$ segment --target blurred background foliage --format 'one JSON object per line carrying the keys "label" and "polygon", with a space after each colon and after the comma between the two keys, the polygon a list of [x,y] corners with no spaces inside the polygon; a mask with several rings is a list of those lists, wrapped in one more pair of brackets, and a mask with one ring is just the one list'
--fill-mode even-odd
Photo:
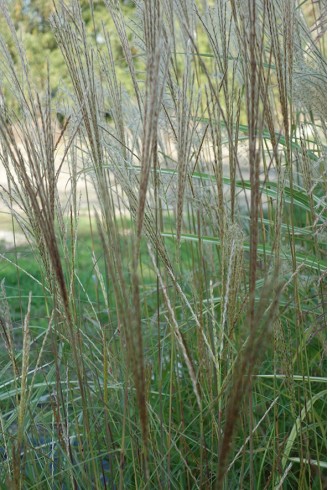
{"label": "blurred background foliage", "polygon": [[[52,0],[6,0],[6,5],[19,40],[25,48],[30,75],[37,89],[42,92],[46,89],[49,69],[49,76],[52,98],[60,98],[60,89],[66,90],[71,88],[70,78],[59,47],[56,42],[54,35],[51,29],[49,19],[55,8]],[[113,21],[103,0],[80,0],[83,17],[89,37],[95,48],[101,51],[105,41],[103,34],[103,27],[110,35],[116,68],[119,78],[123,79],[126,65],[121,47]],[[0,32],[9,47],[14,63],[18,60],[14,39],[10,32],[4,15],[0,14]],[[127,19],[133,16],[135,6],[133,0],[120,0],[122,9]],[[4,82],[3,87],[6,104],[16,110],[14,99],[10,94],[10,87]],[[128,92],[133,87],[129,87],[129,80],[125,80],[125,88]],[[129,31],[129,41],[132,41],[133,33]],[[133,54],[138,55],[137,47]],[[20,70],[19,63],[16,70]],[[89,8],[92,3],[93,9]]]}

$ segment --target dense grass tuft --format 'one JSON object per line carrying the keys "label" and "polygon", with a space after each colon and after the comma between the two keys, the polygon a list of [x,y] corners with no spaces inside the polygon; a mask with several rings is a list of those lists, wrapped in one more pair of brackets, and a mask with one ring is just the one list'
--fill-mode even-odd
{"label": "dense grass tuft", "polygon": [[[23,233],[26,244],[2,248],[0,255],[0,329],[1,333],[0,394],[0,488],[29,489],[57,488],[268,489],[326,489],[326,332],[326,95],[324,2],[217,0],[136,0],[134,19],[125,18],[119,0],[104,0],[120,40],[125,66],[125,81],[116,73],[111,33],[94,21],[92,1],[89,14],[94,23],[94,38],[87,34],[79,0],[56,0],[50,23],[71,80],[71,87],[62,87],[60,104],[65,110],[58,128],[56,99],[52,97],[50,75],[44,93],[36,93],[23,45],[7,12],[5,1],[0,3],[13,39],[11,49],[0,39],[0,97],[4,81],[9,100],[1,96],[0,125],[0,156],[7,182],[0,186],[1,203],[9,210],[14,238]],[[103,43],[94,42],[101,31]]]}

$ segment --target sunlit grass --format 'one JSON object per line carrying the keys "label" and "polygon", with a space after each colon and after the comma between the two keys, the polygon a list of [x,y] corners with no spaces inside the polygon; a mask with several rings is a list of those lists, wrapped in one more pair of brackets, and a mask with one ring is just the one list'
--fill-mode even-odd
{"label": "sunlit grass", "polygon": [[[188,10],[185,3],[155,0],[139,2],[132,25],[114,1],[105,1],[117,32],[125,59],[129,96],[117,76],[110,37],[104,28],[104,47],[98,52],[83,23],[78,0],[67,6],[60,0],[50,22],[71,79],[72,93],[67,89],[67,112],[59,141],[53,138],[55,109],[49,87],[44,95],[37,94],[18,38],[15,64],[4,43],[0,69],[11,84],[18,113],[0,114],[0,157],[9,181],[0,191],[12,217],[5,215],[3,229],[25,234],[26,244],[3,248],[0,257],[1,294],[0,299],[0,482],[4,489],[70,488],[255,489],[325,489],[326,421],[326,366],[326,223],[325,118],[322,111],[322,80],[325,76],[322,44],[313,40],[298,7],[286,2],[250,3],[250,11],[244,11],[238,2],[203,2],[214,9],[204,10],[194,1]],[[66,171],[70,193],[59,193],[58,175]],[[103,118],[103,100],[110,105],[110,117]],[[300,89],[308,91],[312,98],[301,97]],[[138,63],[131,38],[138,44]],[[300,62],[305,70],[300,80]]]}

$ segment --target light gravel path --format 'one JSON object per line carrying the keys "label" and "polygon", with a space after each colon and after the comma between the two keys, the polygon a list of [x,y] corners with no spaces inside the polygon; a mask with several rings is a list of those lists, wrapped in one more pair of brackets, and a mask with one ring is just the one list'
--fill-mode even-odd
{"label": "light gravel path", "polygon": [[[15,232],[15,241],[13,235],[11,223],[11,214],[0,195],[0,254],[2,249],[8,249],[13,247],[15,242],[18,246],[23,244],[27,241],[23,233]],[[91,181],[90,176],[85,176],[81,171],[77,183],[77,193],[80,204],[80,216],[86,216],[88,212],[88,204],[86,190],[87,189],[89,204],[91,209],[98,206],[97,196]],[[60,201],[64,209],[68,202],[71,193],[70,174],[69,165],[66,158],[64,163],[61,168],[58,179],[57,188]],[[240,151],[240,161],[243,178],[248,178],[248,165],[245,151]],[[2,186],[8,190],[8,184],[6,172],[4,166],[0,163],[0,191]],[[228,154],[227,150],[224,150],[223,160],[224,162],[224,172],[225,176],[229,177]],[[63,154],[63,145],[57,151],[55,163],[57,169],[60,164]],[[83,169],[82,160],[78,165],[78,171]],[[121,191],[118,185],[117,191],[120,195]]]}
{"label": "light gravel path", "polygon": [[[7,206],[0,195],[0,248],[10,248],[14,245],[14,240],[11,223],[11,214]],[[62,166],[58,177],[57,188],[58,193],[61,204],[65,207],[68,202],[71,190],[69,166],[66,159]],[[80,211],[81,215],[85,215],[87,211],[86,181],[82,172],[79,176],[77,183],[77,195],[80,196]],[[89,203],[92,208],[97,205],[97,198],[96,193],[91,183],[87,181],[87,186]],[[0,161],[0,193],[3,188],[8,189],[8,183],[6,170]],[[15,231],[15,240],[17,245],[25,244],[26,240],[24,234]],[[58,169],[62,159],[63,153],[63,147],[60,147],[57,151],[55,162],[56,169]],[[20,144],[19,146],[24,156],[23,148]],[[82,162],[79,169],[82,170]]]}

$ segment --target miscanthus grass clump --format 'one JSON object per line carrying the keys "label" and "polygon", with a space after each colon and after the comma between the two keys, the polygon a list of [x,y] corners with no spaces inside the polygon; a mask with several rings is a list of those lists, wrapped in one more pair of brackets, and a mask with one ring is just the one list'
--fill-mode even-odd
{"label": "miscanthus grass clump", "polygon": [[[259,489],[326,489],[326,374],[326,259],[326,94],[325,2],[217,0],[136,0],[133,19],[124,17],[119,0],[104,0],[116,28],[115,35],[93,19],[96,2],[90,2],[90,17],[94,22],[94,37],[88,36],[79,0],[56,0],[49,22],[70,78],[70,85],[60,87],[54,99],[49,76],[44,93],[36,93],[23,45],[9,16],[6,2],[0,2],[12,39],[11,47],[0,37],[0,159],[7,180],[1,184],[2,219],[9,215],[13,233],[25,233],[26,246],[0,250],[0,328],[1,332],[0,379],[0,488],[26,489],[65,488]],[[117,76],[117,57],[113,47],[113,36],[120,41],[126,79]],[[60,130],[56,125],[56,112],[63,114]]]}

